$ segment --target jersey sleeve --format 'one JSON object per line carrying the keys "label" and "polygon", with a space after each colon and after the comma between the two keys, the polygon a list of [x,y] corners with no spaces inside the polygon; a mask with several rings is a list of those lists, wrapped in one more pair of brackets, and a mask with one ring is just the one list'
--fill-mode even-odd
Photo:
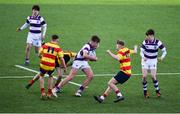
{"label": "jersey sleeve", "polygon": [[134,54],[134,50],[129,49],[129,53],[132,54]]}
{"label": "jersey sleeve", "polygon": [[76,55],[76,53],[72,52],[71,53],[71,57],[75,57]]}
{"label": "jersey sleeve", "polygon": [[161,41],[159,39],[158,46],[160,50],[161,48],[161,50],[165,48],[165,47]]}
{"label": "jersey sleeve", "polygon": [[143,49],[147,48],[145,46],[145,42],[144,40],[141,46],[142,50]]}
{"label": "jersey sleeve", "polygon": [[82,51],[85,52],[87,52],[87,54],[90,50],[90,46],[88,45],[86,45],[83,49]]}
{"label": "jersey sleeve", "polygon": [[41,17],[40,22],[41,20],[41,25],[45,25],[46,23],[43,17]]}
{"label": "jersey sleeve", "polygon": [[60,48],[59,47],[58,53],[58,57],[63,58],[64,57],[63,50]]}
{"label": "jersey sleeve", "polygon": [[30,19],[29,15],[26,20],[26,23],[29,24],[30,23],[29,19]]}

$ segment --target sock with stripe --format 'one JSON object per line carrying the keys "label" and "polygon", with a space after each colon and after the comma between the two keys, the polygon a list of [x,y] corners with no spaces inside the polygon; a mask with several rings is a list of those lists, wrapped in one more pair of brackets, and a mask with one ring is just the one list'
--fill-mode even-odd
{"label": "sock with stripe", "polygon": [[159,92],[160,89],[159,88],[158,80],[153,80],[154,85],[156,92]]}
{"label": "sock with stripe", "polygon": [[142,82],[144,94],[145,96],[147,93],[147,80],[146,82]]}
{"label": "sock with stripe", "polygon": [[121,97],[122,95],[120,91],[121,90],[116,90],[118,91],[115,91],[117,97]]}

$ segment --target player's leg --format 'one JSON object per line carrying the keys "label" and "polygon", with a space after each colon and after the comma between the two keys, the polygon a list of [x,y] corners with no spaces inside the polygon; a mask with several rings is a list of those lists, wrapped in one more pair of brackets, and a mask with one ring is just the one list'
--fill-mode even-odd
{"label": "player's leg", "polygon": [[110,93],[112,89],[108,86],[104,93],[102,95],[98,96],[94,96],[94,99],[100,103],[102,103],[109,94]]}
{"label": "player's leg", "polygon": [[156,94],[159,98],[161,96],[160,92],[159,83],[158,85],[157,74],[156,76],[157,72],[157,69],[151,69],[151,74],[153,83],[155,88]]}
{"label": "player's leg", "polygon": [[145,98],[149,98],[149,95],[147,89],[147,80],[148,70],[146,68],[142,68],[142,83],[144,96]]}
{"label": "player's leg", "polygon": [[44,85],[44,77],[45,71],[41,69],[41,73],[39,75],[40,79],[39,77],[40,87],[41,95],[41,99],[45,99],[46,97],[46,95]]}
{"label": "player's leg", "polygon": [[39,73],[37,74],[33,77],[33,80],[32,78],[26,86],[26,89],[29,89],[38,79],[39,81]]}
{"label": "player's leg", "polygon": [[62,72],[60,67],[56,67],[56,70],[58,75],[57,80],[55,84],[55,86],[59,86],[57,85],[61,82],[62,76]]}
{"label": "player's leg", "polygon": [[35,45],[35,53],[38,54],[40,47],[36,47]]}
{"label": "player's leg", "polygon": [[122,95],[122,94],[116,85],[116,84],[120,83],[124,83],[128,78],[126,79],[122,79],[124,78],[120,76],[118,72],[118,75],[117,75],[111,79],[108,83],[108,87],[105,92],[106,93],[100,96],[94,96],[95,100],[99,102],[100,103],[102,103],[105,99],[105,98],[107,95],[111,90],[111,89],[116,93],[117,99],[113,102],[118,102],[125,99],[124,98]]}
{"label": "player's leg", "polygon": [[55,94],[59,91],[60,91],[61,88],[71,80],[74,78],[77,73],[78,69],[74,68],[72,68],[68,76],[59,83],[59,85],[52,89],[52,92],[55,97],[57,97],[57,94]]}
{"label": "player's leg", "polygon": [[32,33],[28,33],[27,39],[26,44],[27,42],[25,53],[25,65],[29,65],[29,64],[30,60],[29,62],[30,55],[30,51],[33,45],[33,34]]}
{"label": "player's leg", "polygon": [[35,53],[38,55],[41,45],[41,42],[42,44],[40,37],[42,37],[38,35],[34,37],[39,37],[39,39],[33,39],[33,45],[35,48]]}
{"label": "player's leg", "polygon": [[53,71],[49,71],[48,74],[49,74],[48,85],[48,92],[47,97],[50,98],[51,98],[52,94],[53,83],[53,79],[54,80],[52,75]]}
{"label": "player's leg", "polygon": [[82,70],[86,76],[86,78],[83,83],[79,88],[75,94],[75,96],[80,97],[82,92],[83,92],[86,87],[86,85],[87,87],[92,80],[93,78],[93,72],[91,68],[89,67],[87,68],[82,69]]}
{"label": "player's leg", "polygon": [[29,65],[29,64],[30,60],[29,62],[30,55],[30,51],[32,47],[32,44],[31,43],[27,43],[27,44],[25,52],[25,65]]}
{"label": "player's leg", "polygon": [[115,78],[113,78],[108,82],[108,86],[116,93],[117,98],[118,99],[113,102],[117,102],[125,99],[124,98],[122,95],[122,94],[119,89],[116,85],[118,82],[119,81]]}

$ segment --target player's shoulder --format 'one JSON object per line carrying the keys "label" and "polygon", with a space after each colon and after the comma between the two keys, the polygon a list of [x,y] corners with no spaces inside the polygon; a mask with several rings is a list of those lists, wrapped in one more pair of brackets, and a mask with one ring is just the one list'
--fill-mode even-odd
{"label": "player's shoulder", "polygon": [[143,40],[142,44],[144,45],[148,43],[148,40],[146,39],[144,40]]}
{"label": "player's shoulder", "polygon": [[155,43],[161,45],[162,43],[162,41],[157,38],[154,40],[156,40]]}
{"label": "player's shoulder", "polygon": [[82,47],[87,49],[90,50],[91,49],[91,45],[88,43],[87,43]]}
{"label": "player's shoulder", "polygon": [[130,49],[126,47],[123,48],[118,51],[118,54],[125,55],[126,53],[130,53]]}
{"label": "player's shoulder", "polygon": [[43,21],[44,20],[44,16],[43,18],[40,14],[38,17],[39,20]]}
{"label": "player's shoulder", "polygon": [[27,16],[28,21],[30,18],[31,20],[31,16]]}

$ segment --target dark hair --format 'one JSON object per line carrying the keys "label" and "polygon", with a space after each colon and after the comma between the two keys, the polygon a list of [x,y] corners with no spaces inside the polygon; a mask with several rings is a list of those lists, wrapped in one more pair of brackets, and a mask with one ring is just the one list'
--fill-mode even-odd
{"label": "dark hair", "polygon": [[59,36],[57,35],[52,35],[52,40],[60,39],[59,38]]}
{"label": "dark hair", "polygon": [[124,41],[121,40],[117,40],[117,44],[124,46],[125,45]]}
{"label": "dark hair", "polygon": [[100,38],[98,36],[94,35],[93,35],[91,39],[91,41],[95,42],[100,43]]}
{"label": "dark hair", "polygon": [[40,9],[39,5],[33,5],[32,10],[35,10],[40,11]]}
{"label": "dark hair", "polygon": [[149,31],[148,29],[146,33],[144,33],[148,36],[149,35],[154,35],[155,33],[153,29],[149,29]]}

